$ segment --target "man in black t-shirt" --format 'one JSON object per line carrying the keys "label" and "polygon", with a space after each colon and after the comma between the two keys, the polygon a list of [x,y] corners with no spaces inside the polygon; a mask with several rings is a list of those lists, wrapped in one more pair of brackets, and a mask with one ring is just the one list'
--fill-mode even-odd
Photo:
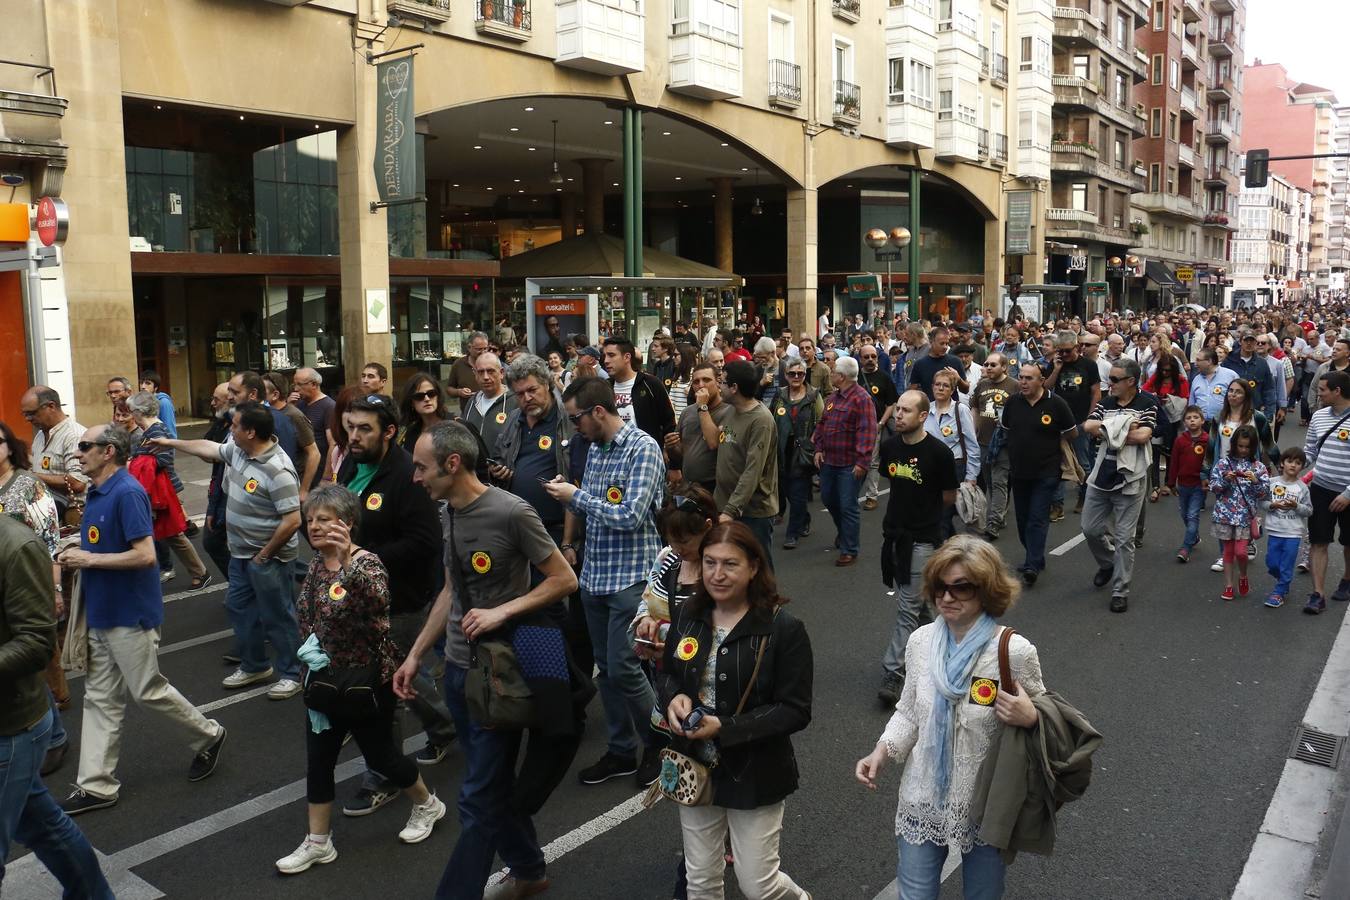
{"label": "man in black t-shirt", "polygon": [[877,698],[890,708],[896,704],[903,686],[906,643],[927,610],[921,596],[922,570],[942,538],[940,524],[943,509],[954,502],[959,482],[953,455],[943,442],[926,433],[924,426],[930,406],[927,397],[919,390],[908,390],[897,400],[894,417],[897,434],[880,443],[879,464],[891,485],[883,526],[882,576],[887,586],[894,584],[898,610],[892,638],[883,658],[883,680]]}
{"label": "man in black t-shirt", "polygon": [[[1079,352],[1077,336],[1070,330],[1059,331],[1055,338],[1053,364],[1046,381],[1048,389],[1068,403],[1075,423],[1080,429],[1072,444],[1079,464],[1086,471],[1092,466],[1091,448],[1092,440],[1080,427],[1099,401],[1101,396],[1100,373],[1096,363],[1083,357]],[[1052,502],[1050,516],[1051,523],[1060,521],[1064,518],[1065,482],[1061,480]],[[1080,485],[1075,512],[1082,510],[1085,485]]]}
{"label": "man in black t-shirt", "polygon": [[898,393],[889,375],[881,370],[879,363],[880,351],[874,344],[864,343],[859,352],[860,370],[857,383],[866,390],[873,402],[879,426],[878,439],[874,444],[872,460],[864,485],[863,509],[870,511],[877,507],[879,476],[879,449],[888,434],[888,422],[898,397]]}
{"label": "man in black t-shirt", "polygon": [[937,372],[948,368],[952,369],[957,379],[957,391],[968,392],[970,387],[966,379],[967,374],[959,358],[949,352],[950,342],[950,331],[946,326],[938,325],[929,332],[929,351],[927,356],[915,362],[912,368],[908,382],[911,387],[918,387],[932,400],[932,381]]}
{"label": "man in black t-shirt", "polygon": [[1020,369],[1018,380],[1019,394],[1006,400],[1003,411],[1003,424],[1010,453],[1010,480],[1020,541],[1025,548],[1025,559],[1020,568],[1024,582],[1029,586],[1034,584],[1045,565],[1045,549],[1050,520],[1050,503],[1059,484],[1062,457],[1061,440],[1073,438],[1077,430],[1071,409],[1063,399],[1048,393],[1040,365],[1026,362]]}

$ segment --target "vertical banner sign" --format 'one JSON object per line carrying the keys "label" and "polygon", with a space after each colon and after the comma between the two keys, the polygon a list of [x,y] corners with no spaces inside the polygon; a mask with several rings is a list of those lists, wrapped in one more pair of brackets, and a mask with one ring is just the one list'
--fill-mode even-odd
{"label": "vertical banner sign", "polygon": [[416,145],[413,104],[414,77],[413,72],[414,57],[408,56],[394,60],[377,63],[377,143],[375,157],[375,173],[380,199],[385,202],[409,199],[417,195]]}
{"label": "vertical banner sign", "polygon": [[1007,194],[1008,215],[1006,226],[1006,255],[1027,255],[1031,253],[1031,236],[1033,201],[1033,191],[1012,191]]}

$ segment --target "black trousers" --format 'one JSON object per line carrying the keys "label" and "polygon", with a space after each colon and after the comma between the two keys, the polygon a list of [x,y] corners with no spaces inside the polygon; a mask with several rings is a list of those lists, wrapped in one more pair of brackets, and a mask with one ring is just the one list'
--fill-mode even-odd
{"label": "black trousers", "polygon": [[403,754],[394,737],[393,722],[396,706],[391,682],[381,686],[381,716],[360,724],[345,723],[339,716],[332,718],[330,728],[317,734],[312,731],[307,715],[304,721],[307,757],[307,798],[310,803],[318,804],[333,802],[335,795],[334,771],[346,733],[351,733],[369,767],[381,773],[400,789],[411,787],[419,777],[416,765]]}

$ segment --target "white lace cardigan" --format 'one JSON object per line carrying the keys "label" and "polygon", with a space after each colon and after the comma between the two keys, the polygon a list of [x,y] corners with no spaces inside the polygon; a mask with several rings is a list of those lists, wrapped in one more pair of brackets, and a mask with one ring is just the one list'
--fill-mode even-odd
{"label": "white lace cardigan", "polygon": [[[968,852],[976,842],[976,828],[972,822],[970,802],[981,764],[999,725],[992,705],[982,706],[967,699],[957,704],[949,790],[945,802],[934,804],[935,764],[926,742],[932,706],[937,693],[931,673],[935,626],[931,623],[916,630],[909,639],[905,655],[906,678],[902,695],[880,739],[892,759],[902,764],[908,761],[900,784],[895,833],[912,844],[931,842]],[[1031,697],[1045,692],[1036,647],[1019,634],[1014,634],[1009,647],[1010,667],[1019,687]],[[977,660],[972,673],[972,682],[978,678],[999,679],[997,652],[999,628]]]}

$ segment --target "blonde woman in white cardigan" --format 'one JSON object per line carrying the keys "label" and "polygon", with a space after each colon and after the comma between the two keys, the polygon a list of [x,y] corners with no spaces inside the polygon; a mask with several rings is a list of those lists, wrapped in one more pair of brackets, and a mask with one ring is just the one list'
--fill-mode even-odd
{"label": "blonde woman in white cardigan", "polygon": [[880,771],[890,760],[905,767],[900,786],[896,822],[899,900],[935,900],[939,895],[942,866],[950,850],[962,853],[962,878],[965,898],[999,898],[1003,893],[1005,866],[996,848],[979,843],[970,803],[980,766],[994,741],[999,722],[1012,727],[1034,728],[1039,718],[1030,698],[1045,692],[1036,648],[1022,636],[1014,634],[1008,650],[1016,695],[1000,683],[997,648],[1001,627],[994,623],[1016,600],[1021,589],[994,548],[979,538],[962,535],[946,541],[924,566],[923,595],[936,609],[938,620],[913,632],[906,649],[907,676],[899,702],[876,747],[855,765],[857,780],[875,791]]}

